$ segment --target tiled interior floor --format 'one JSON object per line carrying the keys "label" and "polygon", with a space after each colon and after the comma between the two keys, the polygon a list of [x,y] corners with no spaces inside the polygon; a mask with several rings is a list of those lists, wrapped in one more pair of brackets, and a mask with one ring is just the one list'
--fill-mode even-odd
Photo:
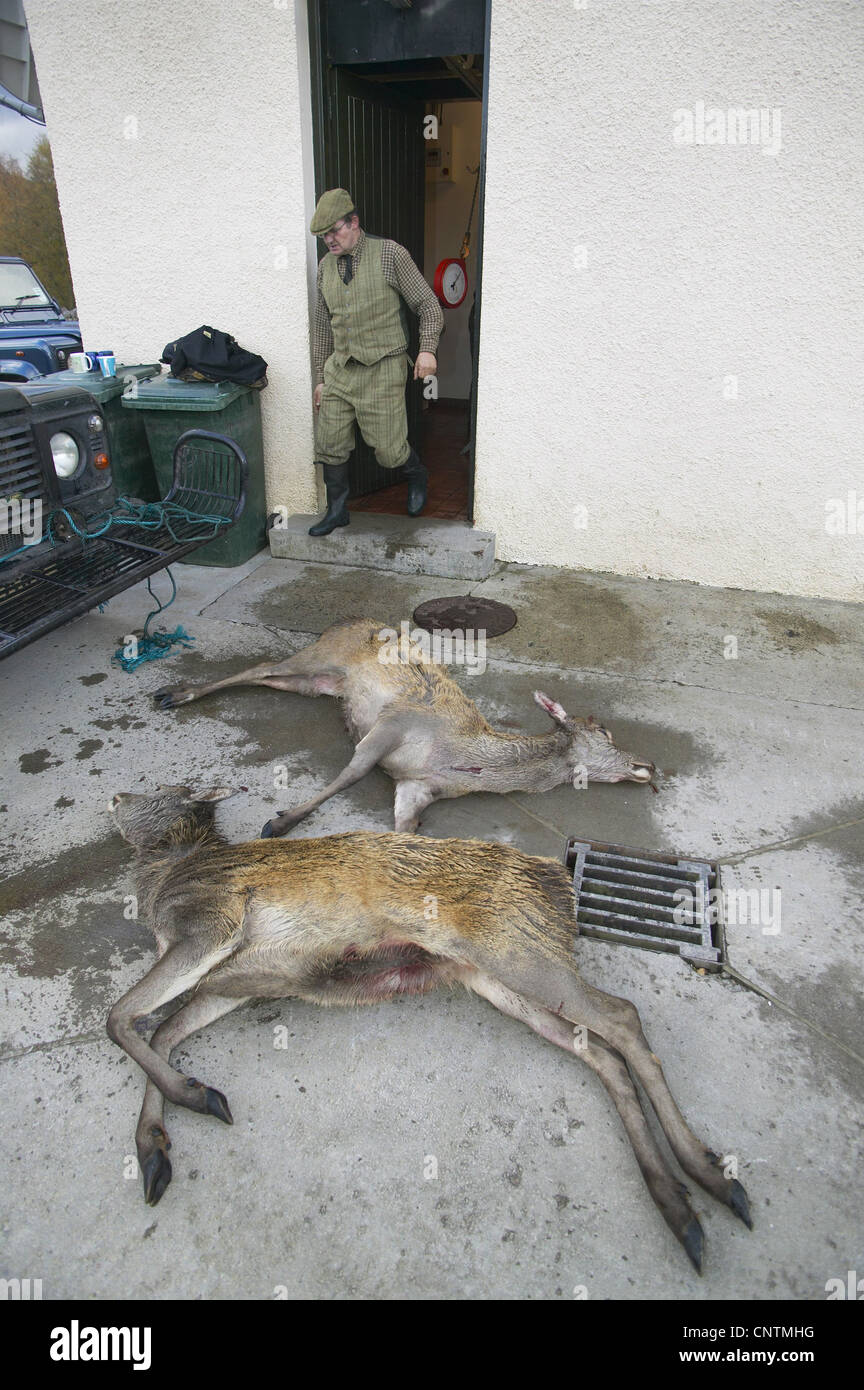
{"label": "tiled interior floor", "polygon": [[[469,409],[467,400],[440,400],[432,403],[424,414],[424,440],[420,455],[429,470],[428,500],[422,516],[429,518],[467,520],[468,485],[470,464],[468,454],[461,452],[469,437]],[[350,510],[402,515],[406,513],[407,483],[399,484],[351,501]]]}

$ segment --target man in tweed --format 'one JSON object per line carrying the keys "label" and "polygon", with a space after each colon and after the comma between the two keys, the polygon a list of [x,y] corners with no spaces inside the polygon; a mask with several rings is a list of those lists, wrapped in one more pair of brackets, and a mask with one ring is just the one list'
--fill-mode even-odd
{"label": "man in tweed", "polygon": [[348,460],[354,446],[355,421],[382,468],[394,469],[404,465],[409,486],[407,511],[418,516],[426,502],[427,471],[408,441],[405,388],[409,360],[406,306],[419,317],[419,349],[413,372],[415,381],[437,373],[436,353],[444,317],[436,297],[406,249],[390,239],[373,237],[364,232],[349,192],[338,188],[321,195],[309,230],[323,239],[329,253],[319,264],[313,342],[316,460],[322,464],[327,496],[327,512],[308,534],[323,535],[348,524]]}

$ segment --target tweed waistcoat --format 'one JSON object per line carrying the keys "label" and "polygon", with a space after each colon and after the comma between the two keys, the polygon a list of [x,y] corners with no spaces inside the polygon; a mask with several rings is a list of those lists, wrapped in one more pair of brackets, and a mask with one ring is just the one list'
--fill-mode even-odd
{"label": "tweed waistcoat", "polygon": [[347,285],[342,281],[336,257],[329,253],[325,261],[321,285],[321,291],[330,314],[333,340],[333,358],[342,365],[350,356],[365,365],[371,365],[386,356],[407,350],[408,342],[405,329],[404,312],[401,296],[386,281],[382,267],[383,241],[367,234],[361,256],[355,266],[353,277]]}

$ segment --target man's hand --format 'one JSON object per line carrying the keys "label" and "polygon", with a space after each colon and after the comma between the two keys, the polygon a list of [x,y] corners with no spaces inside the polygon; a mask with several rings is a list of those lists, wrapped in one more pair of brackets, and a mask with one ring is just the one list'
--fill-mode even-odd
{"label": "man's hand", "polygon": [[319,410],[323,391],[323,383],[319,383],[314,389],[313,400],[314,407],[316,411]]}
{"label": "man's hand", "polygon": [[414,380],[423,379],[428,376],[435,376],[437,373],[437,360],[433,353],[426,352],[420,352],[416,358],[414,370]]}

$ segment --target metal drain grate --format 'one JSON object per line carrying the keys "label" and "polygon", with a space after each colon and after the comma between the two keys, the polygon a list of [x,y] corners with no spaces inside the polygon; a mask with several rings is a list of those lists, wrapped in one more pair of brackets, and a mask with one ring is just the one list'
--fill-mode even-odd
{"label": "metal drain grate", "polygon": [[688,963],[707,970],[719,970],[724,959],[718,866],[714,863],[596,842],[584,842],[570,837],[565,848],[564,864],[573,874],[577,921],[582,935],[655,950],[676,952]]}

